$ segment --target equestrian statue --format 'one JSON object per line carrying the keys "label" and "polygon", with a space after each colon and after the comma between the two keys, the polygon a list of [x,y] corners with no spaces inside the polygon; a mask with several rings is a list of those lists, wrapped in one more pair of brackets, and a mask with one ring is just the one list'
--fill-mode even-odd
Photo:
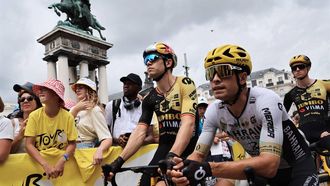
{"label": "equestrian statue", "polygon": [[99,33],[100,37],[103,41],[107,39],[101,34],[101,30],[105,30],[105,29],[97,20],[93,14],[91,14],[91,5],[89,1],[90,0],[61,0],[61,2],[59,3],[54,3],[47,8],[51,9],[53,8],[55,12],[58,16],[62,16],[60,12],[67,14],[67,17],[63,24],[61,21],[61,24],[69,25],[69,26],[80,29],[86,31],[92,35],[93,35],[93,29],[97,30]]}

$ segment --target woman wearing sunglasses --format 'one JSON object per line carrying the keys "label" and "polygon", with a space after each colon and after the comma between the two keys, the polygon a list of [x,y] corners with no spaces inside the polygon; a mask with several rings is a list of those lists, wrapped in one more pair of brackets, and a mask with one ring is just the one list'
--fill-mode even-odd
{"label": "woman wearing sunglasses", "polygon": [[21,88],[18,94],[18,99],[19,111],[16,116],[12,120],[12,121],[14,125],[14,139],[12,145],[11,153],[25,153],[25,146],[24,133],[29,114],[33,111],[41,107],[42,107],[42,105],[39,98],[34,94],[30,91]]}
{"label": "woman wearing sunglasses", "polygon": [[99,101],[96,90],[96,86],[95,82],[87,78],[81,78],[74,84],[72,86],[73,91],[77,94],[78,102],[70,111],[75,118],[78,133],[77,148],[94,148],[98,141],[99,145],[96,150],[93,157],[93,165],[101,164],[103,157],[103,153],[109,149],[112,144],[112,137],[108,128],[105,117],[105,113]]}
{"label": "woman wearing sunglasses", "polygon": [[300,124],[299,129],[303,131],[308,141],[311,143],[318,141],[322,137],[330,135],[330,123],[328,114],[330,110],[329,109],[330,86],[330,82],[319,80],[313,79],[309,77],[309,72],[311,68],[311,61],[307,56],[303,55],[297,55],[292,58],[289,63],[293,74],[296,80],[296,86],[288,92],[285,96],[284,101],[284,105],[287,111],[290,110],[292,103],[295,104],[300,117]]}
{"label": "woman wearing sunglasses", "polygon": [[[292,186],[301,185],[318,185],[318,180],[314,163],[307,145],[304,139],[292,122],[283,107],[280,97],[272,91],[264,88],[257,87],[249,88],[246,84],[247,78],[252,69],[252,62],[249,53],[241,47],[236,45],[224,45],[209,51],[204,61],[204,65],[206,74],[206,79],[209,80],[214,96],[217,100],[209,105],[206,111],[203,129],[198,141],[194,152],[184,161],[178,158],[173,159],[178,163],[171,172],[172,180],[179,185],[198,185],[200,181],[209,176],[220,177],[218,185],[230,185],[229,181],[221,178],[236,179],[246,179],[244,172],[244,168],[251,167],[254,169],[256,176],[265,177],[269,185],[288,185]],[[226,133],[241,144],[246,152],[250,154],[251,158],[236,161],[224,162],[206,162],[204,161],[212,144],[217,129]]]}

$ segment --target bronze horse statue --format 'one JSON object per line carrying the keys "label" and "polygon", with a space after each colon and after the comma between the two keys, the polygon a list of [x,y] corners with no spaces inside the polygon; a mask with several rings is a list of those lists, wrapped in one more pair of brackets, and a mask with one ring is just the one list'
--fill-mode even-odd
{"label": "bronze horse statue", "polygon": [[91,14],[89,0],[61,0],[61,2],[59,3],[54,3],[47,8],[51,9],[53,8],[56,14],[59,16],[61,15],[60,11],[61,12],[65,13],[67,16],[67,20],[66,18],[65,22],[70,24],[69,25],[88,32],[92,35],[94,31],[90,28],[92,28],[98,31],[101,39],[106,40],[106,38],[101,34],[101,30],[105,30],[106,29],[102,26],[100,24],[97,20],[94,15]]}

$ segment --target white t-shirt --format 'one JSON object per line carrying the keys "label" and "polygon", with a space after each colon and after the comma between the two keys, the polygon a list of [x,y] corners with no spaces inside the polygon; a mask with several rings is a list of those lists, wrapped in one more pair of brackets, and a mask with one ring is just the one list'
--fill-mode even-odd
{"label": "white t-shirt", "polygon": [[13,125],[10,119],[7,118],[3,116],[0,116],[0,139],[9,139],[13,140],[14,136],[14,130]]}
{"label": "white t-shirt", "polygon": [[[120,134],[130,133],[134,130],[138,123],[141,115],[142,114],[142,110],[141,103],[138,107],[134,107],[130,110],[128,110],[124,107],[123,100],[121,100],[118,112],[117,113],[112,135],[115,138],[119,138]],[[113,120],[113,110],[112,106],[114,101],[110,101],[106,106],[105,110],[106,114],[106,118],[108,126],[112,126]]]}
{"label": "white t-shirt", "polygon": [[75,119],[76,125],[78,132],[78,140],[84,141],[88,141],[92,142],[96,140],[97,138],[100,142],[101,141],[105,139],[111,138],[111,135],[108,129],[105,118],[103,112],[99,106],[95,106],[93,109],[80,111],[77,115]]}

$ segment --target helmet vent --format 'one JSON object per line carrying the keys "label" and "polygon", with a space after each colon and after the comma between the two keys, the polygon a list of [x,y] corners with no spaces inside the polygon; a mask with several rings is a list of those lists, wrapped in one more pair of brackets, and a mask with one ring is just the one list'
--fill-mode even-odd
{"label": "helmet vent", "polygon": [[228,49],[224,51],[223,55],[228,56],[226,57],[234,58],[234,57],[230,52],[230,48],[228,48]]}
{"label": "helmet vent", "polygon": [[236,53],[241,57],[246,57],[246,53],[240,52]]}
{"label": "helmet vent", "polygon": [[241,48],[242,47],[237,47],[237,49],[241,50],[246,52],[245,49]]}

